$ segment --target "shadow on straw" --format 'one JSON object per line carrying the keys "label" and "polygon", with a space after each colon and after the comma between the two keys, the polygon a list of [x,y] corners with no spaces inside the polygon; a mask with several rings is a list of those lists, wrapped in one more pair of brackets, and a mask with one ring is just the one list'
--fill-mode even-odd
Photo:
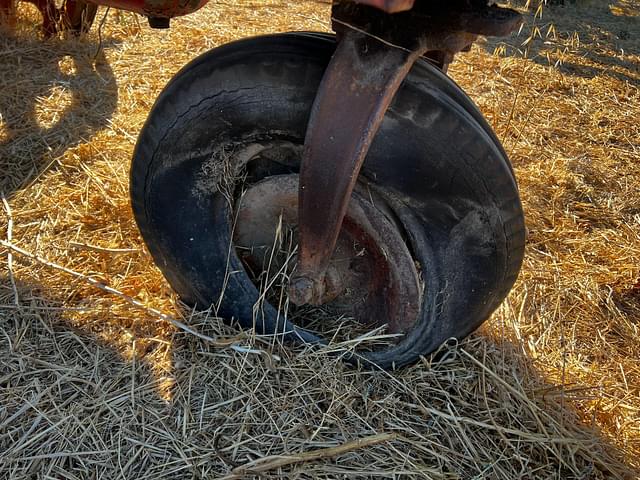
{"label": "shadow on straw", "polygon": [[4,172],[0,180],[0,188],[7,196],[33,183],[45,172],[59,168],[60,156],[68,149],[88,140],[93,135],[107,125],[116,108],[118,96],[115,77],[102,51],[96,56],[98,44],[87,39],[51,40],[47,41],[24,34],[9,35],[0,31],[0,41],[3,53],[0,69],[2,84],[0,91],[0,171]]}
{"label": "shadow on straw", "polygon": [[[640,34],[640,8],[622,15],[616,7],[618,2],[606,2],[583,5],[578,1],[561,6],[547,6],[543,8],[542,18],[533,19],[533,14],[526,15],[526,22],[522,32],[507,39],[489,38],[483,46],[489,53],[498,52],[502,55],[518,58],[525,56],[537,64],[545,66],[553,65],[560,72],[566,75],[590,79],[600,76],[606,76],[640,87],[640,64],[637,59],[640,54],[637,39]],[[534,34],[534,28],[538,29],[539,33]]]}
{"label": "shadow on straw", "polygon": [[[567,389],[544,380],[518,345],[479,334],[458,345],[446,346],[436,362],[432,357],[396,373],[353,370],[325,353],[274,344],[271,357],[235,351],[180,332],[152,344],[144,340],[144,329],[132,330],[130,354],[124,354],[121,342],[112,343],[98,325],[71,326],[78,310],[94,308],[79,301],[61,303],[45,296],[37,286],[18,282],[19,306],[14,303],[9,278],[0,278],[0,451],[0,474],[17,478],[24,473],[53,472],[83,476],[89,467],[99,478],[160,478],[217,478],[250,470],[260,464],[262,478],[303,473],[314,478],[374,474],[461,478],[633,478],[636,473],[624,464],[624,454],[593,428],[583,423],[571,403],[593,393],[580,388]],[[214,319],[195,316],[190,320],[209,335],[229,335],[229,329]],[[366,440],[385,436],[382,443]]]}

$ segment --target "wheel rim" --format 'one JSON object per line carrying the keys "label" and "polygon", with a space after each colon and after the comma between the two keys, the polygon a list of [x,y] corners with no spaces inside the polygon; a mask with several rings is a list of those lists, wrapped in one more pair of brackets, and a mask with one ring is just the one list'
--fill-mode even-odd
{"label": "wheel rim", "polygon": [[[377,197],[374,203],[372,194],[367,201],[362,195],[355,193],[352,198],[339,240],[327,273],[325,295],[319,303],[333,318],[354,319],[357,323],[350,326],[352,331],[338,337],[348,340],[358,337],[366,337],[372,330],[376,331],[378,340],[383,332],[395,340],[413,328],[420,309],[421,291],[416,265],[397,227],[384,212],[383,200]],[[279,311],[284,307],[285,313],[291,308],[282,292],[295,261],[295,250],[297,242],[296,228],[298,211],[298,175],[274,175],[249,187],[237,203],[234,236],[236,250],[250,275],[259,285],[259,290],[265,293],[277,284],[270,297],[278,302]],[[321,334],[335,336],[335,331],[318,321],[315,327]]]}

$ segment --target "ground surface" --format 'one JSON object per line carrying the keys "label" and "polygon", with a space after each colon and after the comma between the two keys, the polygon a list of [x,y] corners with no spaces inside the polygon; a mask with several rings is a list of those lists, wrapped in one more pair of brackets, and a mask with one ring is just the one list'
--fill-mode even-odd
{"label": "ground surface", "polygon": [[[176,21],[169,32],[153,31],[132,14],[110,11],[98,38],[96,27],[86,39],[41,41],[35,26],[35,11],[22,3],[15,32],[0,32],[0,183],[6,199],[0,217],[1,237],[41,259],[15,252],[10,260],[3,248],[0,270],[0,478],[211,478],[263,469],[262,478],[404,477],[437,478],[636,478],[640,462],[640,232],[640,7],[633,1],[548,8],[541,19],[531,15],[521,37],[481,44],[459,58],[450,73],[482,108],[511,156],[520,184],[529,232],[525,266],[511,296],[481,331],[448,352],[438,364],[427,360],[393,375],[348,370],[322,352],[304,352],[263,344],[204,315],[186,317],[145,250],[130,214],[127,183],[129,163],[136,137],[160,89],[183,64],[210,48],[244,36],[291,29],[328,30],[327,5],[315,2],[212,2],[199,13]],[[159,310],[220,339],[214,344],[177,329]],[[87,277],[103,282],[140,301],[143,307],[93,286]],[[339,446],[343,450],[325,450],[315,459],[308,452]],[[267,455],[266,465],[251,463]],[[540,35],[525,43],[530,31]]]}

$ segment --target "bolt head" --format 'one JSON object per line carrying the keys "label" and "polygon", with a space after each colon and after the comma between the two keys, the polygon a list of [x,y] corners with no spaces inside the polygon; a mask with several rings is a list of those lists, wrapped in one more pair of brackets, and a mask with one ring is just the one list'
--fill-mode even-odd
{"label": "bolt head", "polygon": [[313,299],[314,289],[314,284],[312,280],[306,277],[292,278],[289,284],[288,291],[289,299],[298,306],[311,303]]}

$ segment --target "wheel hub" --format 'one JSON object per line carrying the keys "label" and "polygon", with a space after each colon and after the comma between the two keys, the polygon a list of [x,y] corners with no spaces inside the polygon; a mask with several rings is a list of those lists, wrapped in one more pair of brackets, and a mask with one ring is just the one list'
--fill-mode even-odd
{"label": "wheel hub", "polygon": [[[421,300],[421,288],[414,261],[396,225],[381,208],[383,203],[381,199],[365,198],[358,193],[353,193],[334,252],[324,276],[314,291],[318,293],[308,303],[316,305],[329,305],[336,313],[352,317],[368,327],[377,327],[387,324],[387,332],[395,334],[409,331],[417,319]],[[234,238],[237,250],[248,269],[254,272],[279,272],[289,275],[296,261],[299,175],[276,175],[265,179],[250,187],[242,196],[239,202]],[[290,284],[289,289],[298,287]]]}

